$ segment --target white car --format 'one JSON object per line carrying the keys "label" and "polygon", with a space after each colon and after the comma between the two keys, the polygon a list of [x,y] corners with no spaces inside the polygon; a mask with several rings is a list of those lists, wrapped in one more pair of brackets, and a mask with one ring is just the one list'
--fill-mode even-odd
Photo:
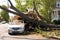
{"label": "white car", "polygon": [[[17,21],[17,25],[16,23],[12,24],[9,24],[8,31],[9,34],[14,34],[23,33],[25,28],[25,25],[22,21],[20,25]],[[20,22],[20,21],[19,20],[19,22]]]}

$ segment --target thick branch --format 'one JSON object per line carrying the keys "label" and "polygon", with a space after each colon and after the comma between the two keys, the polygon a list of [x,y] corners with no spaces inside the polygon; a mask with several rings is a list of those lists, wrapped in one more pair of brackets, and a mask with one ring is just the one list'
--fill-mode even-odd
{"label": "thick branch", "polygon": [[38,15],[38,17],[40,17],[42,19],[44,17],[40,16],[40,15],[36,8],[36,5],[34,1],[33,0],[34,8],[34,9]]}
{"label": "thick branch", "polygon": [[48,28],[55,29],[59,29],[60,31],[60,25],[50,24],[46,23],[42,21],[40,21],[39,24],[41,28]]}
{"label": "thick branch", "polygon": [[41,16],[37,10],[35,1],[33,1],[34,6],[34,10],[35,10],[37,14],[40,19],[45,19],[43,20],[49,21],[43,17],[44,16]]}
{"label": "thick branch", "polygon": [[8,0],[11,6],[14,7],[11,1],[12,0]]}
{"label": "thick branch", "polygon": [[56,27],[60,28],[60,26],[58,25],[49,24],[42,21],[38,21],[33,19],[28,18],[26,15],[21,12],[21,13],[14,12],[5,8],[4,8],[0,6],[0,8],[8,12],[15,14],[20,16],[26,20],[33,23],[39,22],[38,26],[39,25],[46,27],[48,26],[49,27],[58,28]]}
{"label": "thick branch", "polygon": [[8,9],[4,8],[1,6],[0,7],[0,8],[8,12],[21,16],[21,17],[30,22],[31,22],[35,19],[31,19],[26,16],[26,15],[21,12],[20,13],[14,12]]}
{"label": "thick branch", "polygon": [[27,19],[28,18],[27,15],[25,15],[13,6],[11,1],[9,0],[9,1],[11,5],[11,7],[10,8],[14,10],[18,13],[23,14],[23,17],[24,15]]}
{"label": "thick branch", "polygon": [[11,6],[9,7],[12,9],[17,12],[22,13],[14,7],[11,1],[12,0],[8,0]]}

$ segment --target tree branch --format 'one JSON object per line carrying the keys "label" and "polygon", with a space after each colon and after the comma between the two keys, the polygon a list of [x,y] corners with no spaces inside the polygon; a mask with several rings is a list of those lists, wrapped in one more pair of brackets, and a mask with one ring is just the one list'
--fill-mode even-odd
{"label": "tree branch", "polygon": [[[12,5],[10,1],[9,1],[12,7],[10,7],[16,11],[17,12],[14,12],[1,6],[0,7],[2,9],[8,12],[21,16],[23,19],[24,17],[24,20],[34,23],[40,22],[39,23],[38,25],[43,25],[41,26],[48,27],[46,26],[51,27],[60,27],[60,26],[51,24],[46,23],[42,21],[35,20],[28,17],[23,13],[21,12]],[[45,19],[40,15],[39,14],[39,13],[36,8],[35,2],[33,2],[34,4],[34,8],[36,12],[41,19]]]}
{"label": "tree branch", "polygon": [[[25,14],[19,11],[18,9],[14,7],[13,5],[10,8],[16,11],[16,12],[19,13],[19,15],[23,15],[21,17],[23,17],[26,20],[27,19],[27,20],[30,20],[30,22],[32,22],[33,23],[35,21],[35,19],[31,19],[31,18],[27,17],[27,15],[24,14]],[[12,2],[11,1],[9,1],[12,4]],[[23,17],[24,15],[25,17]],[[33,21],[33,22],[32,22]]]}
{"label": "tree branch", "polygon": [[48,27],[46,26],[53,28],[58,28],[56,27],[60,28],[60,26],[59,25],[49,24],[42,21],[38,21],[38,20],[31,19],[27,17],[26,16],[25,14],[21,13],[14,12],[1,6],[0,7],[0,8],[8,12],[18,15],[25,19],[25,20],[30,22],[35,23],[39,22],[38,26],[39,24],[41,28],[43,26],[44,27]]}
{"label": "tree branch", "polygon": [[42,20],[42,15],[41,17],[38,11],[37,11],[35,2],[33,0],[34,8],[34,9],[38,15],[38,18],[39,16]]}
{"label": "tree branch", "polygon": [[12,0],[8,0],[11,6],[14,7],[11,1]]}
{"label": "tree branch", "polygon": [[15,8],[10,0],[7,0],[10,2],[11,6],[10,8],[14,10],[18,13],[21,14],[27,18],[28,18],[27,15],[25,15],[16,8]]}
{"label": "tree branch", "polygon": [[33,1],[34,6],[34,10],[35,10],[37,14],[40,19],[45,19],[43,20],[49,21],[43,17],[44,16],[41,16],[37,10],[35,1]]}
{"label": "tree branch", "polygon": [[14,12],[1,6],[0,7],[0,8],[8,12],[18,15],[25,19],[27,21],[31,22],[35,19],[31,19],[26,16],[26,15],[21,12],[21,13]]}

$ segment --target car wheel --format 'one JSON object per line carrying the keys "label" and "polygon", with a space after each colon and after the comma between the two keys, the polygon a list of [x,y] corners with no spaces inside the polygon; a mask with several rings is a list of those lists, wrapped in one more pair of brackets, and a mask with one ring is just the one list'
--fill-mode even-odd
{"label": "car wheel", "polygon": [[13,32],[12,34],[10,30],[8,30],[8,34],[11,35],[13,35]]}
{"label": "car wheel", "polygon": [[9,35],[13,35],[13,33],[8,33]]}

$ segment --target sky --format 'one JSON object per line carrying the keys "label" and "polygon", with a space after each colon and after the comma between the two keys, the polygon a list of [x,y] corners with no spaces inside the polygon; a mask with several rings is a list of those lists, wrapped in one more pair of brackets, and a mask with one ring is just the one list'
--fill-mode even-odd
{"label": "sky", "polygon": [[[7,7],[8,1],[6,0],[0,0],[0,5],[6,5]],[[15,6],[16,5],[15,0],[11,0],[12,4]]]}
{"label": "sky", "polygon": [[[0,5],[4,5],[8,6],[7,3],[8,5],[8,1],[6,0],[0,0]],[[11,0],[12,4],[15,6],[16,5],[15,0]],[[10,14],[8,15],[13,17],[15,15],[11,13],[8,13]]]}
{"label": "sky", "polygon": [[[2,4],[7,5],[8,3],[8,1],[6,0],[0,0],[0,5],[4,5]],[[25,5],[26,4],[25,0],[20,0],[22,1],[21,4],[21,5]],[[11,0],[12,4],[15,6],[16,5],[15,0]]]}

